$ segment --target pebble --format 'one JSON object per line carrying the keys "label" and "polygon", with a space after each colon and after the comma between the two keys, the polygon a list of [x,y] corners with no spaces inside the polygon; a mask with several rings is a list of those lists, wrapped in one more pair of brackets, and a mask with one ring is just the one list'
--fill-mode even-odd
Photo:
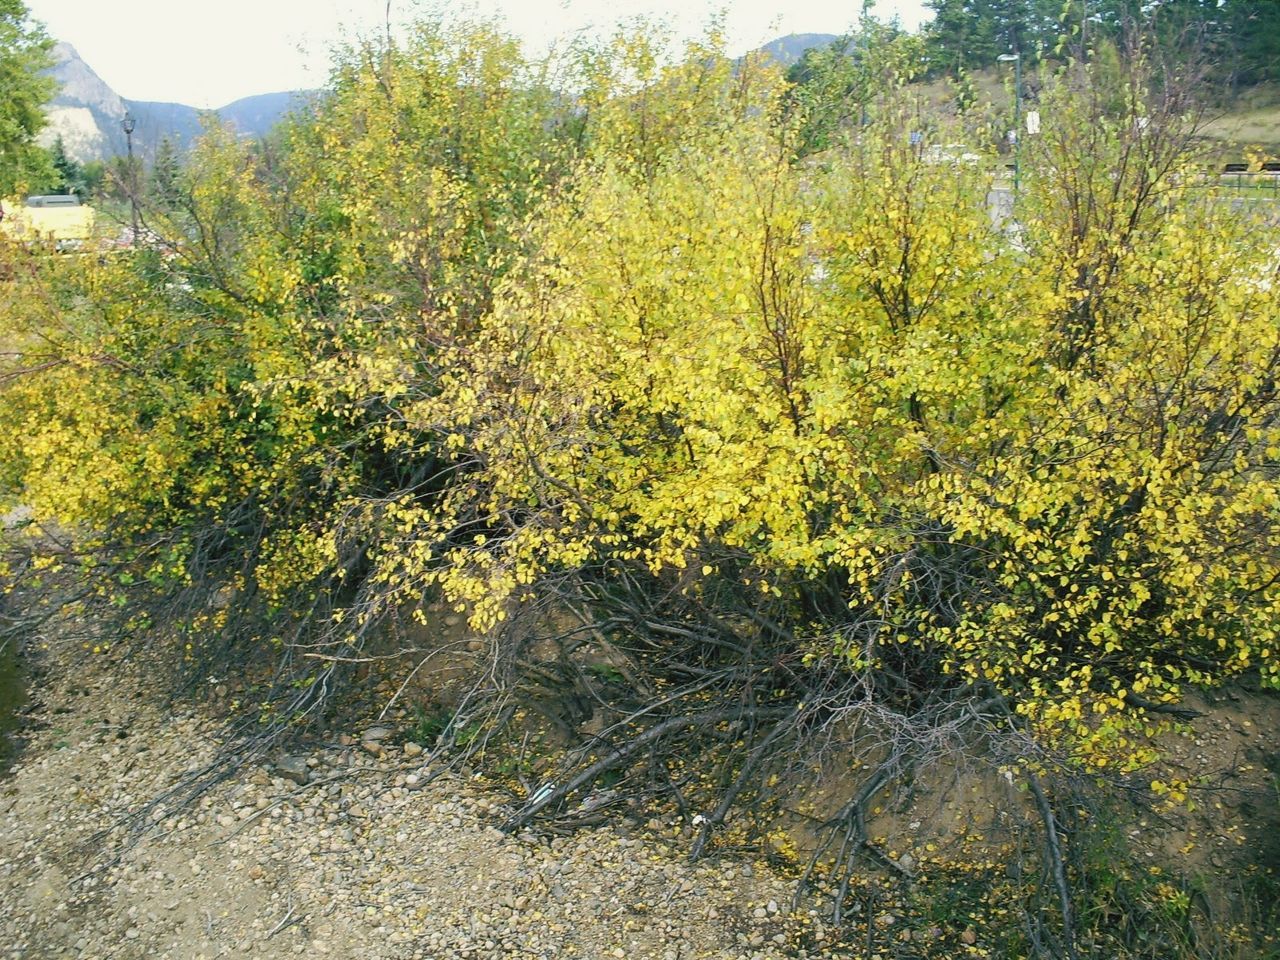
{"label": "pebble", "polygon": [[305,757],[289,756],[278,760],[273,768],[276,775],[300,785],[304,785],[310,780],[310,770]]}
{"label": "pebble", "polygon": [[[468,778],[448,774],[433,779],[395,769],[402,757],[421,757],[426,750],[412,741],[392,750],[390,726],[361,727],[361,744],[290,756],[242,771],[175,816],[155,812],[156,831],[122,853],[120,864],[68,890],[65,878],[79,873],[78,846],[121,813],[172,786],[174,773],[208,764],[220,732],[210,721],[152,715],[151,700],[112,682],[93,702],[101,713],[112,695],[131,716],[131,738],[149,743],[146,755],[105,750],[75,758],[44,745],[53,735],[37,733],[28,759],[5,782],[14,791],[0,802],[0,887],[24,890],[61,870],[57,895],[12,917],[0,908],[0,941],[20,956],[64,956],[70,944],[85,959],[141,954],[161,958],[237,956],[357,956],[373,960],[485,960],[519,956],[653,957],[729,956],[763,960],[788,956],[777,926],[755,930],[747,953],[723,918],[738,918],[742,903],[758,904],[761,921],[779,914],[790,883],[748,865],[687,864],[671,824],[656,821],[649,840],[604,828],[549,839],[529,829],[512,838],[495,827],[508,811],[502,798],[487,795]],[[63,796],[76,795],[72,772],[96,790],[98,802],[66,805]],[[296,786],[334,778],[318,790],[296,791]],[[272,933],[290,911],[301,920]],[[74,715],[57,720],[77,729],[85,724]],[[60,703],[56,680],[44,696]]]}

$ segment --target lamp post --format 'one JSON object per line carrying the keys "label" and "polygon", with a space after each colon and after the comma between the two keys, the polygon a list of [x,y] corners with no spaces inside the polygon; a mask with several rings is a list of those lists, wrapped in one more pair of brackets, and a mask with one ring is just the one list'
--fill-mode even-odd
{"label": "lamp post", "polygon": [[1015,200],[1019,189],[1020,169],[1020,148],[1021,138],[1020,127],[1021,115],[1020,108],[1022,96],[1021,69],[1021,58],[1019,53],[1012,53],[997,56],[997,61],[1002,62],[1013,62],[1015,69],[1014,115],[1013,135],[1014,157],[1014,177],[1013,188]]}
{"label": "lamp post", "polygon": [[136,180],[132,142],[132,135],[137,123],[131,113],[127,111],[121,121],[121,127],[126,136],[129,173],[129,197],[130,201],[132,230],[131,237],[131,245],[136,246],[139,228],[136,189]]}

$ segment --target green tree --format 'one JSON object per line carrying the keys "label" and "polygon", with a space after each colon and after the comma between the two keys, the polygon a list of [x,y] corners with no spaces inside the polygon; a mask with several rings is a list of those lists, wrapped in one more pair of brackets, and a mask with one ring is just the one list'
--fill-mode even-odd
{"label": "green tree", "polygon": [[182,186],[181,182],[182,168],[175,148],[170,138],[164,137],[157,148],[151,171],[151,182],[152,194],[156,202],[165,207],[174,207],[180,202],[182,195]]}
{"label": "green tree", "polygon": [[51,183],[53,191],[57,193],[82,195],[87,191],[83,166],[67,153],[63,138],[59,135],[49,149],[50,159],[54,174]]}
{"label": "green tree", "polygon": [[50,172],[50,156],[34,142],[45,121],[43,106],[55,91],[55,83],[40,72],[50,65],[51,40],[40,25],[30,20],[28,11],[22,0],[0,0],[0,90],[4,91],[0,99],[0,196],[10,194],[27,183],[48,179]]}
{"label": "green tree", "polygon": [[1227,0],[1224,11],[1232,32],[1235,47],[1237,80],[1252,83],[1280,79],[1280,4],[1258,0]]}
{"label": "green tree", "polygon": [[84,163],[81,168],[84,187],[84,197],[97,197],[102,193],[106,176],[106,164],[101,160],[92,160]]}

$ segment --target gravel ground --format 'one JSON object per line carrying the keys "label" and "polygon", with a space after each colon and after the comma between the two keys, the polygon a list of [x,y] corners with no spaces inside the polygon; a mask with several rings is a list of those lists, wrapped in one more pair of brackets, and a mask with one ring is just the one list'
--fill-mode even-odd
{"label": "gravel ground", "polygon": [[814,918],[805,918],[807,951],[797,945],[801,923],[783,916],[791,885],[759,864],[723,861],[688,864],[674,825],[649,824],[671,834],[671,844],[603,829],[555,840],[499,832],[501,797],[451,774],[428,782],[414,745],[394,745],[395,729],[377,746],[363,746],[367,731],[289,762],[248,768],[177,816],[154,815],[154,828],[140,843],[121,852],[119,831],[97,835],[212,755],[219,725],[187,708],[169,711],[132,666],[55,647],[47,651],[25,752],[0,785],[0,958],[277,958],[314,955],[373,960],[420,958],[754,958],[823,956],[824,933]]}

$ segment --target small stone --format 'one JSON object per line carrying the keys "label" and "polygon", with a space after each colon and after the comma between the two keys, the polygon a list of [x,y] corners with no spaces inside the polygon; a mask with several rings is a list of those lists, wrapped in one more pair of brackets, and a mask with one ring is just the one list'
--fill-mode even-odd
{"label": "small stone", "polygon": [[310,770],[304,757],[290,756],[277,761],[275,765],[275,775],[304,786],[310,778]]}
{"label": "small stone", "polygon": [[406,742],[403,746],[403,752],[408,757],[415,757],[420,755],[424,752],[424,748],[420,744],[413,742]]}
{"label": "small stone", "polygon": [[769,914],[776,914],[779,910],[779,906],[776,900],[770,900],[767,904],[766,909]]}
{"label": "small stone", "polygon": [[361,738],[363,742],[374,742],[389,739],[393,733],[392,729],[382,726],[373,726],[364,731]]}
{"label": "small stone", "polygon": [[968,927],[960,934],[960,940],[967,945],[973,945],[977,942],[977,937],[976,933],[972,927]]}
{"label": "small stone", "polygon": [[906,853],[898,860],[898,864],[903,871],[910,873],[914,869],[916,861],[910,853]]}
{"label": "small stone", "polygon": [[140,932],[136,927],[130,927],[125,932],[125,937],[131,940],[138,939]]}
{"label": "small stone", "polygon": [[383,748],[380,743],[373,741],[363,741],[360,746],[368,753],[376,757],[382,756]]}

